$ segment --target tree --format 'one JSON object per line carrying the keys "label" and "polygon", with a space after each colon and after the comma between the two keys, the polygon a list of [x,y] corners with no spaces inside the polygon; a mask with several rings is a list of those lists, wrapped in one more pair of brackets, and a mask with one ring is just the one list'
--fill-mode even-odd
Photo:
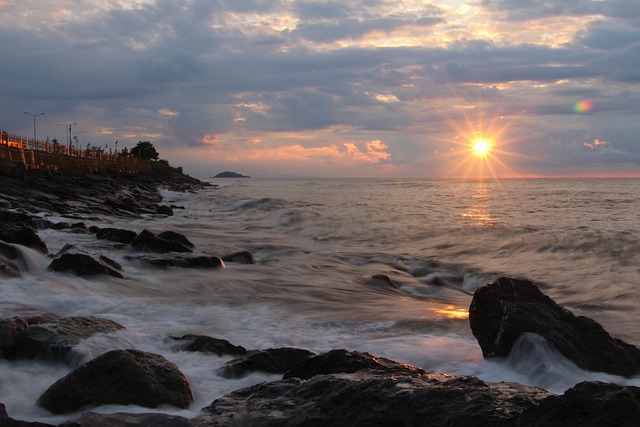
{"label": "tree", "polygon": [[159,154],[153,145],[148,141],[139,141],[136,146],[132,148],[130,152],[130,156],[133,157],[150,160],[158,160]]}

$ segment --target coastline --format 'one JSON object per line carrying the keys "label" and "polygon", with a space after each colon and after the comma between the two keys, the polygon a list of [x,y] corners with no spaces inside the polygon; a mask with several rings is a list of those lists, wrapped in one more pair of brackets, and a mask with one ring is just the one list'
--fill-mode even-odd
{"label": "coastline", "polygon": [[[489,384],[473,378],[440,375],[365,354],[338,350],[320,355],[308,355],[301,348],[279,353],[276,349],[240,351],[241,355],[231,369],[233,374],[240,375],[248,366],[283,375],[283,380],[235,391],[204,410],[202,416],[193,420],[170,418],[177,425],[236,425],[240,417],[248,425],[293,425],[312,422],[334,424],[349,422],[354,425],[386,425],[402,422],[420,425],[464,425],[474,419],[498,425],[535,425],[535,414],[550,405],[556,396],[539,389],[513,384]],[[174,191],[196,191],[207,184],[186,177],[161,180],[142,176],[81,175],[77,176],[28,175],[23,179],[0,177],[3,211],[24,214],[16,224],[32,221],[35,235],[40,227],[54,226],[32,216],[39,212],[48,211],[66,215],[71,219],[85,219],[87,231],[92,225],[86,218],[99,213],[134,218],[146,213],[166,215],[171,211],[162,208],[162,200],[157,190],[160,185]],[[638,401],[637,387],[621,387],[610,385],[590,385],[575,388],[593,399],[586,405],[597,409],[596,398],[602,394],[614,395],[631,394]],[[185,351],[228,352],[228,343],[221,343],[213,337],[178,337],[185,343]],[[68,425],[92,425],[98,418],[115,425],[123,418],[85,414],[85,424]],[[278,406],[282,392],[288,393],[296,403],[295,407]],[[378,399],[386,400],[388,405],[375,408],[362,403]],[[326,400],[320,399],[313,387],[331,390]],[[33,322],[10,330],[17,333],[16,340]],[[414,392],[397,396],[397,383]],[[602,415],[620,425],[613,411]],[[477,413],[464,405],[470,398]],[[138,425],[155,425],[140,417]],[[272,414],[279,411],[287,416],[274,419]],[[397,407],[406,407],[406,413],[398,414]],[[280,361],[275,367],[266,361]],[[478,407],[477,402],[486,402]]]}

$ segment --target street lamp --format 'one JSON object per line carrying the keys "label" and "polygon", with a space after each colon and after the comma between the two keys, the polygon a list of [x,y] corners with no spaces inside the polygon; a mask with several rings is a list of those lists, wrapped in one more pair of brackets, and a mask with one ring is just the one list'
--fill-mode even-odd
{"label": "street lamp", "polygon": [[33,117],[33,125],[34,143],[37,142],[36,131],[36,117],[38,116],[45,115],[45,113],[34,114],[27,112],[24,113]]}
{"label": "street lamp", "polygon": [[70,148],[71,144],[71,138],[72,126],[78,124],[75,122],[68,122],[65,124],[56,124],[59,126],[65,126],[67,129],[67,138],[68,148]]}

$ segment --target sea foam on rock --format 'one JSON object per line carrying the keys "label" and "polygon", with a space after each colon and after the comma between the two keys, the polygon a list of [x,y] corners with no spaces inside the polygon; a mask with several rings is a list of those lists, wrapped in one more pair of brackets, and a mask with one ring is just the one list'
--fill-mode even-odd
{"label": "sea foam on rock", "polygon": [[626,377],[640,374],[640,349],[619,339],[612,337],[602,326],[592,319],[582,316],[576,316],[544,294],[530,281],[503,277],[492,283],[479,288],[475,293],[469,309],[469,319],[472,332],[477,339],[485,358],[506,357],[519,337],[526,333],[534,333],[543,337],[565,357],[585,370],[608,373]]}

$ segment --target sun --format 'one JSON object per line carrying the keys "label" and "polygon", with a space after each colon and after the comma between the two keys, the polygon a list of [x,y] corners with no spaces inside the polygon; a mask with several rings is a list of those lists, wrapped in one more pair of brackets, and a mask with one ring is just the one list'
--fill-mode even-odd
{"label": "sun", "polygon": [[481,156],[487,155],[491,147],[491,143],[490,142],[486,140],[481,139],[479,140],[474,141],[473,146],[473,150],[476,155]]}

